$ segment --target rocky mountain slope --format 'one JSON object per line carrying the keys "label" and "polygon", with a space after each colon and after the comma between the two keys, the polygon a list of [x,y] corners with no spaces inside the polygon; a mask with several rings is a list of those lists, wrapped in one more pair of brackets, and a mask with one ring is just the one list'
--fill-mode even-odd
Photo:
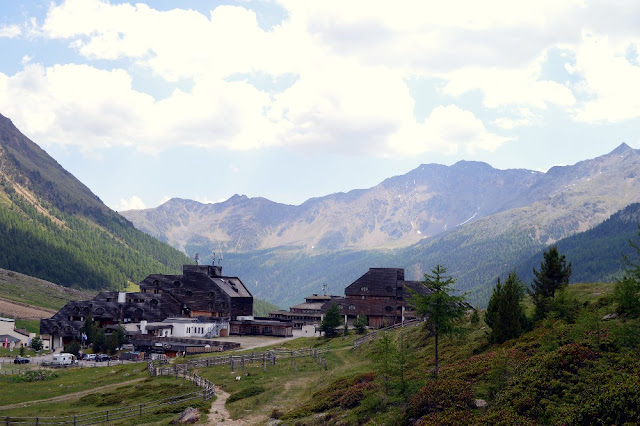
{"label": "rocky mountain slope", "polygon": [[309,200],[299,206],[287,206],[266,200],[235,196],[225,202],[206,205],[192,201],[173,199],[155,209],[123,212],[136,226],[191,254],[224,250],[226,266],[250,283],[255,283],[254,294],[280,303],[297,301],[308,291],[318,291],[325,282],[336,293],[371,266],[405,267],[408,279],[420,279],[423,273],[437,263],[445,264],[457,279],[460,290],[472,291],[471,300],[483,305],[496,278],[537,253],[547,245],[598,225],[617,211],[634,202],[640,201],[640,153],[623,143],[617,148],[608,154],[572,165],[552,168],[546,173],[523,170],[497,170],[484,163],[460,162],[452,166],[423,165],[405,175],[391,178],[372,188],[352,191]]}
{"label": "rocky mountain slope", "polygon": [[0,267],[23,273],[69,287],[97,289],[122,288],[130,281],[137,282],[150,273],[167,273],[180,270],[182,264],[190,261],[184,254],[135,229],[129,221],[110,209],[82,183],[64,169],[43,150],[21,133],[8,118],[0,115]]}
{"label": "rocky mountain slope", "polygon": [[525,194],[542,177],[541,173],[524,170],[497,170],[484,163],[462,161],[450,167],[435,164],[423,165],[405,175],[391,178],[372,188],[334,194],[309,200],[298,206],[284,205],[261,198],[249,198],[237,195],[222,203],[204,204],[189,200],[173,199],[154,209],[120,212],[140,229],[184,251],[190,246],[205,246],[211,249],[238,252],[289,246],[319,252],[330,250],[404,247],[499,211]]}

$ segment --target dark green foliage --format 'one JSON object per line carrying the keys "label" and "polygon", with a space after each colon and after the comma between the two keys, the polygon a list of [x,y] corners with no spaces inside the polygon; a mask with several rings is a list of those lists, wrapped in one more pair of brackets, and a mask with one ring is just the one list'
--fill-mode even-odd
{"label": "dark green foliage", "polygon": [[64,346],[64,352],[70,353],[76,356],[78,356],[79,352],[81,348],[80,343],[75,340]]}
{"label": "dark green foliage", "polygon": [[556,246],[552,244],[543,254],[543,261],[541,262],[539,271],[533,269],[534,279],[530,291],[535,307],[534,319],[539,320],[545,317],[552,307],[555,292],[568,285],[571,274],[571,263],[567,264],[565,255],[560,255]]}
{"label": "dark green foliage", "polygon": [[24,346],[21,346],[19,351],[19,355],[22,357],[24,357],[25,353],[25,350]]}
{"label": "dark green foliage", "polygon": [[354,323],[354,327],[358,335],[359,334],[364,334],[366,330],[366,326],[368,325],[367,317],[363,315],[358,315],[355,322]]}
{"label": "dark green foliage", "polygon": [[85,344],[90,344],[94,342],[96,335],[98,331],[98,326],[91,316],[85,317],[85,321],[81,331],[85,333],[87,337]]}
{"label": "dark green foliage", "polygon": [[515,271],[511,271],[503,286],[499,279],[488,305],[485,317],[485,322],[491,329],[488,338],[491,343],[501,343],[507,340],[515,338],[522,334],[528,327],[528,323],[522,303],[524,295],[524,287],[521,282]]}
{"label": "dark green foliage", "polygon": [[407,411],[407,416],[411,419],[417,420],[425,416],[443,412],[449,410],[469,410],[473,401],[473,395],[470,384],[464,381],[447,379],[429,380],[426,385],[421,388],[415,396],[410,399]]}
{"label": "dark green foliage", "polygon": [[614,300],[617,305],[617,309],[619,313],[626,313],[633,316],[638,316],[640,313],[640,281],[639,281],[633,277],[626,275],[626,276],[619,278],[616,282],[614,290]]}
{"label": "dark green foliage", "polygon": [[372,372],[368,372],[349,377],[345,377],[334,381],[327,387],[313,393],[310,401],[284,414],[281,418],[284,421],[308,416],[314,413],[320,413],[332,408],[353,408],[362,403],[368,400],[371,395],[378,389],[374,382],[376,374]]}
{"label": "dark green foliage", "polygon": [[[631,259],[630,255],[623,255],[623,261],[626,267],[623,275],[616,280],[613,297],[616,304],[618,312],[627,314],[636,317],[640,314],[640,262]],[[635,252],[635,258],[640,257],[640,247],[634,242],[629,239],[629,245]]]}
{"label": "dark green foliage", "polygon": [[580,304],[575,298],[570,297],[566,288],[563,288],[558,291],[553,299],[550,298],[551,306],[547,314],[551,317],[560,319],[569,323],[575,322],[579,312]]}
{"label": "dark green foliage", "polygon": [[342,323],[342,319],[338,305],[334,303],[332,303],[326,312],[324,318],[321,323],[320,327],[320,331],[324,333],[327,338],[335,337],[337,334],[337,329]]}
{"label": "dark green foliage", "polygon": [[426,318],[425,324],[427,329],[435,338],[435,366],[434,373],[437,377],[438,371],[438,349],[439,337],[458,333],[460,330],[459,321],[464,315],[467,309],[465,301],[465,295],[459,296],[451,295],[455,281],[451,276],[445,278],[446,268],[438,264],[431,271],[432,275],[425,273],[422,283],[429,292],[425,294],[414,292],[413,291],[408,303],[414,308],[416,312]]}
{"label": "dark green foliage", "polygon": [[251,386],[241,390],[231,395],[227,400],[228,403],[230,403],[258,395],[266,391],[267,389],[261,386],[255,385],[256,386]]}
{"label": "dark green foliage", "polygon": [[[0,204],[0,267],[16,271],[69,287],[96,289],[122,289],[129,281],[138,282],[151,273],[165,273],[178,272],[182,264],[189,263],[189,259],[180,252],[134,228],[130,222],[104,205],[89,189],[63,169],[60,165],[36,145],[27,139],[2,116],[0,122],[0,155],[3,159],[3,178],[0,182],[0,194],[6,194],[9,203]],[[21,184],[22,190],[16,191],[15,184]],[[28,198],[22,195],[25,190],[30,194]]]}
{"label": "dark green foliage", "polygon": [[36,352],[42,350],[43,346],[42,338],[36,337],[31,340],[31,345],[32,349],[36,351]]}

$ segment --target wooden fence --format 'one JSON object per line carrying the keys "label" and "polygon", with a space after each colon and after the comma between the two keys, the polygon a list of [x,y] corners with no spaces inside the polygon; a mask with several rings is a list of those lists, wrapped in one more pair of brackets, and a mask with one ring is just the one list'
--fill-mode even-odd
{"label": "wooden fence", "polygon": [[176,364],[179,365],[184,365],[186,369],[224,365],[231,365],[231,371],[235,371],[235,366],[241,366],[244,371],[244,364],[251,363],[262,363],[265,368],[267,364],[275,364],[277,359],[292,359],[302,357],[313,357],[316,361],[323,354],[330,351],[329,346],[321,348],[310,348],[295,350],[276,349],[265,352],[257,353],[253,352],[249,354],[221,356],[202,358],[188,361],[184,364]]}
{"label": "wooden fence", "polygon": [[421,319],[415,319],[407,321],[401,322],[385,328],[379,329],[372,331],[365,335],[359,338],[354,340],[353,344],[353,348],[355,349],[363,344],[373,340],[378,337],[380,332],[384,332],[393,330],[404,327],[410,326],[417,325],[424,321]]}
{"label": "wooden fence", "polygon": [[159,367],[155,362],[149,362],[147,368],[152,376],[172,376],[176,378],[182,378],[190,381],[202,389],[202,395],[203,399],[208,400],[212,398],[215,392],[215,384],[205,378],[198,376],[196,373],[188,371],[186,367],[182,364],[175,364],[171,367]]}
{"label": "wooden fence", "polygon": [[12,417],[6,416],[0,417],[0,424],[11,425],[25,424],[26,425],[88,425],[111,422],[117,420],[133,417],[139,417],[145,414],[151,413],[164,406],[173,405],[198,398],[203,398],[203,392],[198,391],[182,395],[171,397],[160,400],[151,401],[146,403],[97,412],[70,416],[50,417]]}

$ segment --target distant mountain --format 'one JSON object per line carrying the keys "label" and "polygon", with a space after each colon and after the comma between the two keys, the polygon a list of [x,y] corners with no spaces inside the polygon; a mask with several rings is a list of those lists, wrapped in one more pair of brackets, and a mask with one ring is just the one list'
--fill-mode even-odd
{"label": "distant mountain", "polygon": [[184,254],[134,228],[130,222],[106,206],[84,185],[64,169],[43,150],[21,133],[8,118],[0,115],[0,267],[47,280],[63,286],[101,290],[123,288],[129,281],[138,282],[151,273],[164,273],[179,272],[182,264],[191,262]]}
{"label": "distant mountain", "polygon": [[357,250],[365,249],[405,247],[427,238],[500,211],[526,193],[541,177],[542,173],[523,170],[497,170],[484,163],[462,161],[450,167],[435,164],[423,165],[405,175],[388,179],[373,188],[334,194],[309,200],[299,206],[284,205],[264,199],[235,195],[225,202],[214,204],[204,204],[189,200],[173,199],[156,208],[137,211],[133,210],[120,212],[140,229],[182,250],[190,252],[190,247],[200,247],[209,252],[222,249],[226,252],[243,252],[280,247],[289,247],[318,252],[346,249]]}
{"label": "distant mountain", "polygon": [[457,280],[459,289],[471,292],[470,301],[479,305],[486,303],[496,277],[515,267],[551,243],[595,227],[617,211],[632,203],[640,201],[640,154],[624,143],[608,154],[569,166],[555,167],[544,173],[525,170],[497,170],[484,163],[462,161],[449,167],[433,164],[423,165],[404,175],[391,178],[370,189],[363,189],[311,199],[299,206],[282,205],[262,198],[249,198],[237,195],[222,203],[203,204],[188,200],[173,199],[155,209],[121,212],[138,227],[190,254],[224,250],[226,268],[246,280],[254,294],[280,304],[293,303],[310,291],[319,291],[324,282],[336,294],[370,267],[404,267],[408,279],[421,279],[422,274],[438,263],[446,265]]}

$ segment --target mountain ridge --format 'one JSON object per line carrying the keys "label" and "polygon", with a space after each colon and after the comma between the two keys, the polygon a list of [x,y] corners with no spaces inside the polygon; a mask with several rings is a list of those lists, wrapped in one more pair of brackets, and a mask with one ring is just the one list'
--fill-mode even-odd
{"label": "mountain ridge", "polygon": [[137,282],[150,273],[179,271],[183,263],[189,263],[190,259],[183,254],[136,229],[130,221],[110,209],[87,187],[61,166],[40,147],[21,133],[6,116],[0,115],[0,237],[0,267],[36,277],[69,287],[87,288],[95,290],[122,289],[131,281]]}

